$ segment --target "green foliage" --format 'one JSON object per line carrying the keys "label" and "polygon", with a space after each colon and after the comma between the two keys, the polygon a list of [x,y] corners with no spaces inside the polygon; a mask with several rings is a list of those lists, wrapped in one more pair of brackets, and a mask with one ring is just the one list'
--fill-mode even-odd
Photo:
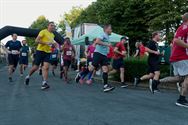
{"label": "green foliage", "polygon": [[[140,59],[136,58],[133,58],[125,59],[124,64],[125,62],[125,77],[126,81],[132,82],[133,81],[135,77],[140,77],[145,74],[147,74],[148,66],[147,61],[147,57],[145,58]],[[169,76],[170,74],[170,65],[161,65],[160,68],[161,73],[160,77],[162,78],[163,77]],[[113,79],[117,81],[121,80],[119,78],[119,73],[115,74],[114,75]]]}
{"label": "green foliage", "polygon": [[183,13],[188,11],[188,1],[186,0],[96,0],[98,1],[94,2],[84,10],[81,13],[77,18],[72,21],[69,21],[73,27],[77,24],[84,23],[92,23],[103,24],[108,23],[112,24],[114,33],[115,32],[123,35],[127,35],[130,39],[130,43],[133,48],[135,43],[138,40],[142,41],[145,43],[150,39],[151,33],[152,32],[156,30],[161,31],[163,31],[166,36],[166,41],[171,41],[176,28],[180,25],[181,21],[181,16]]}
{"label": "green foliage", "polygon": [[71,27],[75,27],[77,24],[77,22],[75,21],[80,15],[84,10],[83,8],[79,7],[72,7],[72,8],[69,12],[64,14],[65,20],[68,22]]}
{"label": "green foliage", "polygon": [[[39,16],[36,21],[33,22],[29,28],[33,29],[37,29],[41,30],[46,28],[49,21],[48,18],[47,20],[45,16]],[[26,38],[27,42],[30,47],[36,47],[35,40],[35,38],[27,37]]]}

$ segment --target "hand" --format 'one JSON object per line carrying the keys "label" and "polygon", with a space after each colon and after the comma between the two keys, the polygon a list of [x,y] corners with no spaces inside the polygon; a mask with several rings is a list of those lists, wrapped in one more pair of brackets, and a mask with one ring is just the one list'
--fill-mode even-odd
{"label": "hand", "polygon": [[156,51],[155,50],[154,54],[159,55],[160,55],[160,52]]}
{"label": "hand", "polygon": [[47,43],[45,44],[50,46],[54,44],[54,42],[45,42]]}
{"label": "hand", "polygon": [[8,50],[7,53],[9,54],[13,53],[12,52]]}
{"label": "hand", "polygon": [[128,52],[124,51],[123,50],[122,55],[126,55],[127,53]]}
{"label": "hand", "polygon": [[16,54],[19,55],[20,53],[18,50]]}

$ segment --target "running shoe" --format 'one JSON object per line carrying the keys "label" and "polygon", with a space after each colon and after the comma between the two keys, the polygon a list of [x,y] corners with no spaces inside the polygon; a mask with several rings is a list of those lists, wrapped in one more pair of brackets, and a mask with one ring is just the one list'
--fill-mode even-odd
{"label": "running shoe", "polygon": [[177,84],[177,88],[180,94],[181,90],[181,85],[178,81]]}
{"label": "running shoe", "polygon": [[121,84],[121,88],[127,88],[129,85],[123,82]]}
{"label": "running shoe", "polygon": [[134,81],[134,86],[137,87],[139,83],[139,78],[136,78],[135,76]]}
{"label": "running shoe", "polygon": [[75,82],[78,83],[80,79],[81,78],[80,73],[77,73],[76,77],[75,78]]}
{"label": "running shoe", "polygon": [[45,83],[41,86],[41,90],[45,90],[50,88],[50,86],[46,83]]}
{"label": "running shoe", "polygon": [[29,81],[30,81],[29,77],[26,77],[25,80],[25,85],[29,85]]}
{"label": "running shoe", "polygon": [[20,74],[21,77],[23,77],[23,74]]}
{"label": "running shoe", "polygon": [[161,92],[158,88],[154,90],[154,93],[161,93]]}
{"label": "running shoe", "polygon": [[88,80],[85,82],[89,85],[92,84],[92,80],[90,80],[92,79]]}
{"label": "running shoe", "polygon": [[103,91],[105,92],[109,92],[115,89],[116,88],[111,86],[107,84],[105,85],[104,86]]}
{"label": "running shoe", "polygon": [[186,99],[182,100],[178,99],[176,103],[174,103],[178,106],[188,108],[188,101]]}
{"label": "running shoe", "polygon": [[12,77],[9,77],[9,82],[13,82]]}
{"label": "running shoe", "polygon": [[84,84],[85,81],[82,79],[80,79],[79,82],[80,84]]}

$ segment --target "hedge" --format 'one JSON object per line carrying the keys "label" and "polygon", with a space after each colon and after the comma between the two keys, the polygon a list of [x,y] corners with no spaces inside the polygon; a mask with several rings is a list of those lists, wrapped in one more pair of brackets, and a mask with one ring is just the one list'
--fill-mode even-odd
{"label": "hedge", "polygon": [[[137,58],[132,58],[126,59],[124,60],[125,66],[125,80],[131,82],[133,81],[135,77],[140,77],[145,74],[147,73],[148,68],[147,61],[147,57],[141,59]],[[170,65],[166,64],[167,65],[163,64],[165,65],[160,65],[160,69],[161,73],[160,77],[165,77],[170,75]],[[120,81],[119,74],[120,73],[116,73],[115,75],[114,73],[113,80],[118,81]]]}

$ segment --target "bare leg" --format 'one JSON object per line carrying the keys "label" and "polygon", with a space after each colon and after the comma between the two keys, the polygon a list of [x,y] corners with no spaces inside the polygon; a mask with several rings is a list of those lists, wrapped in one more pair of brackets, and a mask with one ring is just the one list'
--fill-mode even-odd
{"label": "bare leg", "polygon": [[188,76],[186,76],[183,83],[182,84],[181,94],[182,96],[186,96],[188,92]]}
{"label": "bare leg", "polygon": [[42,69],[43,75],[43,80],[46,81],[47,81],[48,77],[49,63],[48,62],[44,62],[43,65]]}
{"label": "bare leg", "polygon": [[178,76],[168,76],[170,77],[166,77],[164,78],[159,80],[161,84],[162,83],[172,83],[183,82],[183,79],[185,78]]}
{"label": "bare leg", "polygon": [[154,77],[154,74],[152,73],[145,75],[140,78],[141,81],[151,79]]}
{"label": "bare leg", "polygon": [[34,65],[29,72],[29,77],[36,71],[38,70],[39,66],[35,65]]}
{"label": "bare leg", "polygon": [[122,83],[124,83],[125,80],[124,75],[125,69],[124,68],[120,68],[120,78]]}
{"label": "bare leg", "polygon": [[8,74],[9,74],[9,78],[11,78],[13,73],[14,67],[14,65],[9,65]]}

